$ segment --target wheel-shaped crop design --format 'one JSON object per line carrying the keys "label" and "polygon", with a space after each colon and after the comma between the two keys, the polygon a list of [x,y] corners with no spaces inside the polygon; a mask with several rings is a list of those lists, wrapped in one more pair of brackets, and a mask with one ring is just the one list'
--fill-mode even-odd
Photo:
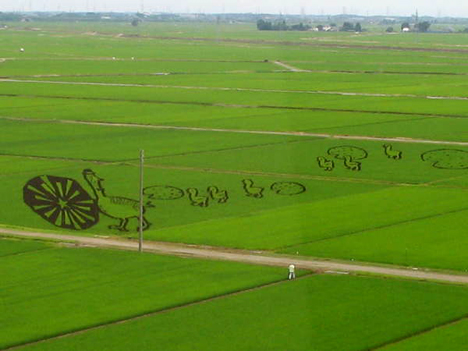
{"label": "wheel-shaped crop design", "polygon": [[43,175],[34,178],[27,182],[23,189],[24,202],[37,214],[50,223],[61,228],[76,230],[82,230],[87,229],[95,225],[99,220],[99,210],[96,202],[83,188],[78,182],[72,179],[47,175]]}

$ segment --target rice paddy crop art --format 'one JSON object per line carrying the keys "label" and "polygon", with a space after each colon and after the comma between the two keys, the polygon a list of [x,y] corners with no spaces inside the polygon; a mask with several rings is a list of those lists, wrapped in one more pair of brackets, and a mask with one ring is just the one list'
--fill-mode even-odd
{"label": "rice paddy crop art", "polygon": [[[130,221],[136,222],[139,217],[140,206],[139,199],[134,199],[121,196],[109,195],[106,186],[106,180],[91,169],[82,170],[83,181],[88,184],[89,191],[80,185],[79,181],[70,178],[51,175],[43,175],[35,177],[27,182],[23,188],[23,201],[34,212],[50,224],[60,228],[78,231],[89,229],[99,223],[100,216],[105,216],[115,221],[107,228],[120,232],[128,232]],[[152,211],[156,211],[168,201],[183,200],[191,206],[203,208],[214,205],[229,204],[229,191],[214,185],[209,185],[204,189],[189,187],[185,190],[171,185],[150,185],[143,189],[144,200],[143,211],[143,230],[147,230],[151,226],[151,222],[147,218]],[[304,193],[308,190],[305,185],[295,182],[276,182],[269,184],[265,187],[257,185],[252,179],[243,179],[238,183],[238,188],[243,190],[245,197],[253,199],[264,199],[264,191],[266,196],[296,196]]]}
{"label": "rice paddy crop art", "polygon": [[[465,55],[462,51],[463,36],[421,36],[418,46],[410,39],[412,34],[390,36],[368,32],[368,38],[340,33],[260,32],[246,24],[226,25],[230,38],[226,41],[208,25],[176,24],[183,33],[175,40],[173,24],[143,22],[136,28],[116,24],[88,23],[95,30],[85,30],[81,23],[62,25],[36,22],[31,30],[2,29],[2,79],[0,83],[0,193],[0,225],[73,233],[77,235],[105,235],[135,238],[139,227],[139,173],[138,150],[145,149],[143,208],[145,239],[215,246],[284,251],[330,257],[344,257],[336,246],[320,251],[314,242],[348,235],[355,239],[362,259],[402,262],[406,254],[402,239],[392,255],[377,257],[361,252],[359,239],[388,226],[398,233],[403,223],[418,223],[423,229],[431,218],[438,218],[426,229],[444,232],[445,219],[466,208],[468,137]],[[436,255],[422,239],[424,255]],[[455,228],[444,240],[445,244],[459,235]],[[442,38],[448,38],[445,47],[432,45]],[[191,32],[209,40],[192,40]],[[272,39],[278,34],[285,35],[280,42]],[[463,267],[450,261],[443,266]]]}

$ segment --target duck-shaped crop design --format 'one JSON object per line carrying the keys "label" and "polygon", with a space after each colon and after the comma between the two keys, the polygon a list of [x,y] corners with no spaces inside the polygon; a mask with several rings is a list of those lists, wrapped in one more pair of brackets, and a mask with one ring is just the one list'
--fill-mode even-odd
{"label": "duck-shaped crop design", "polygon": [[263,194],[264,188],[262,187],[255,186],[253,181],[250,179],[244,179],[243,181],[242,179],[243,187],[247,197],[262,198]]}
{"label": "duck-shaped crop design", "polygon": [[328,160],[327,158],[320,156],[318,158],[317,156],[317,161],[320,168],[324,169],[326,171],[333,171],[333,170],[335,167],[334,161],[332,160]]}
{"label": "duck-shaped crop design", "polygon": [[212,199],[218,202],[219,203],[225,203],[228,201],[229,197],[228,192],[225,190],[219,190],[219,188],[215,186],[209,186],[207,189],[207,191]]}
{"label": "duck-shaped crop design", "polygon": [[186,191],[187,193],[192,206],[196,206],[205,208],[209,206],[209,197],[207,196],[200,196],[199,194],[199,190],[195,188],[188,188]]}
{"label": "duck-shaped crop design", "polygon": [[352,157],[348,156],[345,156],[344,159],[344,166],[348,169],[352,171],[361,171],[361,162],[355,161],[354,161]]}
{"label": "duck-shaped crop design", "polygon": [[356,160],[360,160],[367,159],[368,155],[367,151],[361,148],[353,146],[345,145],[334,147],[328,150],[328,154],[336,159],[344,161],[344,165],[348,170],[355,171],[361,171],[362,163]]}
{"label": "duck-shaped crop design", "polygon": [[401,151],[393,150],[393,146],[391,145],[385,144],[387,145],[383,145],[384,151],[385,149],[385,154],[388,158],[396,160],[398,160],[402,159],[402,153]]}
{"label": "duck-shaped crop design", "polygon": [[[127,198],[115,196],[107,196],[106,192],[103,186],[104,179],[98,177],[96,173],[90,169],[85,169],[82,175],[93,191],[95,199],[98,205],[99,211],[103,214],[111,218],[118,219],[120,224],[116,225],[110,225],[109,228],[118,230],[124,232],[128,231],[127,227],[128,223],[131,218],[139,218],[140,215],[139,210],[139,201]],[[143,216],[143,230],[149,229],[150,223]],[[148,207],[153,207],[149,201],[144,205]]]}

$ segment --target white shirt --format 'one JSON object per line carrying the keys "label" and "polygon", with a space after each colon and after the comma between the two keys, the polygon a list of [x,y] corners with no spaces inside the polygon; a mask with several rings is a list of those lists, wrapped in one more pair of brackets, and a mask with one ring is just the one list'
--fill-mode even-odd
{"label": "white shirt", "polygon": [[293,264],[289,265],[289,271],[290,273],[294,273],[295,269],[295,266]]}

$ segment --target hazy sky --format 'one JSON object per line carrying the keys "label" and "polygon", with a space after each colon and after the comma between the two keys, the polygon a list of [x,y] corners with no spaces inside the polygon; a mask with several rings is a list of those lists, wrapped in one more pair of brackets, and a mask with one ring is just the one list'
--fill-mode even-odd
{"label": "hazy sky", "polygon": [[461,16],[468,17],[468,0],[182,0],[181,0],[0,0],[0,11],[34,10],[91,11],[141,11],[142,7],[145,11],[178,12],[214,12],[218,13],[229,12],[276,13],[281,12],[291,14],[301,13],[302,8],[306,14],[339,14],[344,13],[390,15],[408,15],[415,12],[417,7],[421,15],[441,16]]}

